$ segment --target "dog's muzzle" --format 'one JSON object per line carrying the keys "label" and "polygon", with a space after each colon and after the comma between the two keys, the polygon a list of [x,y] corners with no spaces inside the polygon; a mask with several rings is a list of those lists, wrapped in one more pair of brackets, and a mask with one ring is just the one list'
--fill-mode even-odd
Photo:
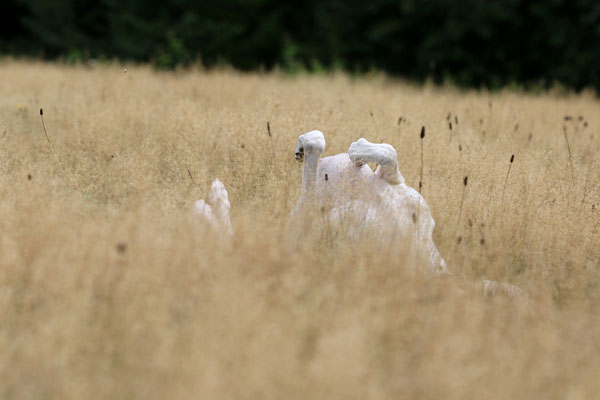
{"label": "dog's muzzle", "polygon": [[300,148],[295,154],[295,159],[300,162],[302,162],[304,157],[304,152],[303,148]]}

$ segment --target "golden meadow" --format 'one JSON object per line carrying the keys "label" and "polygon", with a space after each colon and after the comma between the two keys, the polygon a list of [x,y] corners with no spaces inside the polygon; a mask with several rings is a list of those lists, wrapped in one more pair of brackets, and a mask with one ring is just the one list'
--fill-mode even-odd
{"label": "golden meadow", "polygon": [[[377,74],[360,78],[337,73],[316,76],[193,70],[165,73],[142,66],[71,66],[2,60],[0,72],[0,397],[8,399],[308,399],[591,399],[600,393],[600,102],[591,94],[461,91],[451,87],[414,86]],[[346,151],[351,142],[361,137],[397,148],[400,168],[409,185],[417,188],[421,169],[420,128],[427,128],[423,144],[423,194],[437,223],[434,239],[454,276],[442,279],[411,274],[400,251],[377,251],[369,242],[356,245],[324,240],[317,232],[294,246],[282,239],[287,218],[300,192],[301,166],[293,158],[296,136],[313,129],[323,130],[328,144],[324,156]],[[218,176],[229,190],[234,237],[228,241],[207,230],[192,215],[194,200],[207,197],[211,181]],[[482,278],[517,284],[529,294],[528,301],[483,296],[473,288]],[[48,141],[38,112],[42,107]]]}

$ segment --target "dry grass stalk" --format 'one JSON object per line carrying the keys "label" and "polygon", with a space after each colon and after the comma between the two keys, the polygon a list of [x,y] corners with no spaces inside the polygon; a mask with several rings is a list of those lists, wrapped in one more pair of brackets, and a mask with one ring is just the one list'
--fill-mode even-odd
{"label": "dry grass stalk", "polygon": [[195,185],[197,185],[189,168],[187,170],[189,178],[190,178],[191,182]]}
{"label": "dry grass stalk", "polygon": [[462,214],[465,197],[468,183],[468,176],[463,177],[463,189],[462,193],[460,206],[459,211],[456,228],[455,232],[455,236],[458,231]]}
{"label": "dry grass stalk", "polygon": [[275,152],[272,135],[271,132],[270,123],[271,122],[267,121],[267,131],[271,146],[272,156],[273,162],[275,162]]}
{"label": "dry grass stalk", "polygon": [[420,194],[423,186],[423,169],[424,165],[423,160],[423,142],[425,135],[425,127],[424,125],[421,129],[420,136],[421,160],[420,169],[419,189],[418,190]]}
{"label": "dry grass stalk", "polygon": [[506,175],[505,180],[503,187],[502,196],[501,195],[502,203],[504,200],[504,195],[505,191],[512,165],[514,161],[514,154],[512,154],[510,158],[509,165],[509,167]]}
{"label": "dry grass stalk", "polygon": [[514,161],[514,154],[512,154],[510,158],[508,171],[507,172],[504,183],[501,197],[502,211],[501,217],[502,225],[501,225],[504,229],[505,214],[506,216],[504,198],[506,187],[509,177],[512,165]]}
{"label": "dry grass stalk", "polygon": [[45,125],[43,115],[43,108],[40,108],[40,116],[45,136],[50,147],[53,152],[54,150],[52,143],[49,138]]}
{"label": "dry grass stalk", "polygon": [[572,183],[574,184],[575,182],[574,171],[572,159],[572,154],[570,144],[568,138],[566,126],[563,125],[563,132],[567,147],[568,153],[568,159],[570,167],[571,177]]}

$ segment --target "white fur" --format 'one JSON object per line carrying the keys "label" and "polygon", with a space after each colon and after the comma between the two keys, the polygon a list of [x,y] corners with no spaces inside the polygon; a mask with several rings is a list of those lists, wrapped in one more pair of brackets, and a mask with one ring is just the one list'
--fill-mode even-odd
{"label": "white fur", "polygon": [[[377,233],[377,240],[381,243],[392,244],[407,238],[411,240],[410,247],[415,253],[428,261],[428,271],[435,273],[448,273],[446,263],[440,255],[431,237],[435,224],[426,202],[417,191],[407,186],[398,168],[397,153],[390,144],[373,144],[362,138],[350,145],[349,152],[323,158],[319,158],[325,149],[325,140],[321,131],[313,131],[299,136],[296,151],[296,158],[303,161],[302,190],[300,198],[292,216],[296,220],[312,210],[319,210],[326,215],[330,225],[345,229],[348,237],[359,238],[363,232]],[[379,166],[374,173],[365,163],[376,162]]]}
{"label": "white fur", "polygon": [[493,296],[497,294],[501,294],[511,298],[527,299],[528,297],[526,292],[520,288],[514,285],[506,283],[502,283],[494,281],[486,280],[482,280],[475,286],[486,296]]}
{"label": "white fur", "polygon": [[[303,162],[301,196],[290,218],[291,227],[299,221],[313,223],[308,219],[314,217],[315,211],[325,215],[325,220],[328,225],[344,232],[349,239],[360,240],[367,234],[372,238],[374,233],[379,243],[392,245],[408,238],[413,252],[427,262],[427,272],[435,274],[449,274],[448,270],[433,241],[432,234],[435,224],[427,204],[419,193],[407,185],[398,168],[397,153],[391,145],[369,143],[364,137],[351,144],[347,153],[321,158],[326,145],[323,133],[315,130],[299,136],[296,151],[296,159]],[[194,213],[216,230],[231,236],[232,230],[229,213],[230,205],[225,186],[216,178],[212,184],[208,205],[203,199],[195,202]],[[503,294],[511,297],[526,298],[527,294],[515,285],[484,280],[475,285],[484,295]],[[374,173],[367,165],[370,161],[379,165]]]}
{"label": "white fur", "polygon": [[211,191],[209,195],[210,206],[202,199],[195,202],[194,213],[207,223],[213,228],[224,233],[231,235],[232,233],[232,229],[229,212],[230,208],[230,203],[228,199],[228,193],[223,184],[219,179],[215,179],[211,186]]}

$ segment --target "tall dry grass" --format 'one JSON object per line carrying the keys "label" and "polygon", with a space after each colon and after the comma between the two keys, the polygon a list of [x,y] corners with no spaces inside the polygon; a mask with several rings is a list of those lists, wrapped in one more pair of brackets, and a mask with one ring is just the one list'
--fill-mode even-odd
{"label": "tall dry grass", "polygon": [[[0,397],[13,399],[219,398],[264,399],[383,399],[591,399],[600,392],[600,223],[600,102],[589,94],[576,95],[464,92],[451,88],[415,87],[380,76],[362,79],[340,75],[288,77],[284,75],[194,71],[161,74],[146,67],[73,67],[5,60],[0,63]],[[345,151],[359,137],[393,144],[398,151],[401,172],[415,189],[421,176],[420,130],[424,125],[428,134],[423,139],[423,193],[437,222],[435,241],[456,276],[442,281],[408,273],[408,261],[397,248],[381,252],[368,243],[353,247],[319,235],[294,247],[281,240],[286,218],[300,192],[300,166],[292,157],[297,135],[312,129],[322,129],[328,142],[326,155]],[[230,243],[214,236],[191,218],[192,202],[207,195],[210,181],[218,176],[229,189],[235,234]],[[468,288],[482,278],[514,283],[529,292],[529,302],[517,302],[498,297],[486,298]],[[46,139],[38,110],[42,108],[50,145]],[[511,154],[516,156],[504,189]]]}

